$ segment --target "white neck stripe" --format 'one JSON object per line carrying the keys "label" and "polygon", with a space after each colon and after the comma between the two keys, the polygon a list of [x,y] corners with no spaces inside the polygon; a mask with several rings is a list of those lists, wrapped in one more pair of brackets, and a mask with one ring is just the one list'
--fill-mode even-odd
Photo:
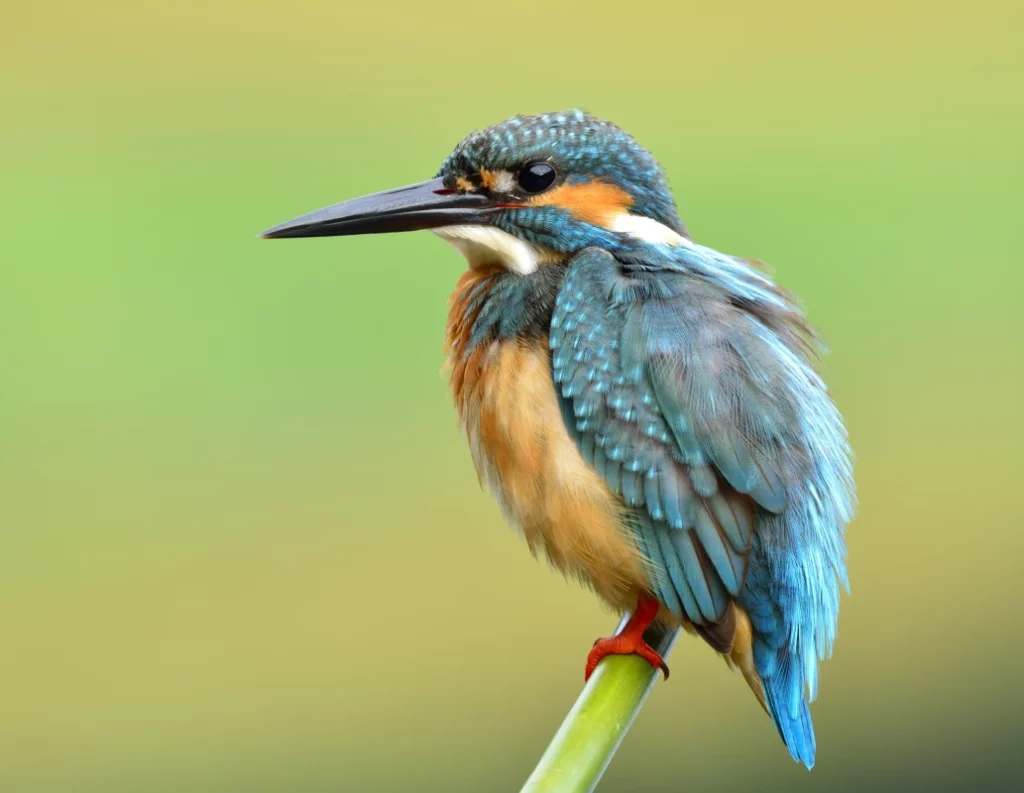
{"label": "white neck stripe", "polygon": [[692,244],[688,239],[669,227],[651,218],[622,212],[613,216],[606,228],[611,231],[628,235],[645,242],[666,244],[672,246],[688,245]]}

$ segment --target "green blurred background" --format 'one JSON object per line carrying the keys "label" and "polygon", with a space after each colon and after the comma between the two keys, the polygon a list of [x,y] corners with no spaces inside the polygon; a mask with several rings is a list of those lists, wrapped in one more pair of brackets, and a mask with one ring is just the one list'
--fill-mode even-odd
{"label": "green blurred background", "polygon": [[794,765],[743,683],[696,640],[680,642],[670,685],[660,684],[608,773],[602,791],[1008,789],[1022,783],[1021,595],[1024,344],[1020,234],[1024,172],[1024,12],[1019,2],[474,3],[244,2],[7,2],[0,31],[0,784],[2,792],[517,790],[580,688],[585,651],[616,622],[592,597],[534,562],[477,484],[439,369],[447,297],[463,264],[430,234],[274,243],[254,238],[262,228],[346,197],[429,177],[463,134],[514,114],[582,106],[625,126],[663,161],[692,234],[706,244],[773,263],[782,282],[800,292],[833,351],[825,367],[857,448],[861,511],[849,534],[853,596],[845,599],[836,659],[825,665],[816,716],[820,763],[811,775]]}

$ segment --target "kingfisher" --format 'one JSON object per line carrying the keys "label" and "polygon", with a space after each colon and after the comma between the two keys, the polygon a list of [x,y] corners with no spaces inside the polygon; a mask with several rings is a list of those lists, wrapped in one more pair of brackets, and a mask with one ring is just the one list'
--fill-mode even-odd
{"label": "kingfisher", "polygon": [[631,615],[618,635],[597,640],[587,658],[586,678],[608,654],[637,654],[668,675],[666,663],[642,637],[654,620],[696,634],[740,671],[795,760],[813,767],[816,743],[808,704],[817,696],[818,662],[830,655],[836,634],[840,589],[848,590],[844,531],[855,510],[852,458],[844,422],[815,367],[822,348],[795,297],[775,283],[762,264],[722,253],[693,241],[680,217],[664,172],[654,157],[625,131],[582,110],[510,118],[461,140],[431,180],[342,202],[268,229],[265,238],[295,238],[431,230],[462,254],[468,264],[450,299],[444,348],[452,395],[477,473],[533,553],[589,588],[617,612]]}

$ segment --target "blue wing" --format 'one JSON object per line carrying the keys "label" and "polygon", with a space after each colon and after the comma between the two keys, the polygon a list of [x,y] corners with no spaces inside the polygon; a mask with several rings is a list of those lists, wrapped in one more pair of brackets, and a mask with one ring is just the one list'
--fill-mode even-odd
{"label": "blue wing", "polygon": [[[627,520],[650,564],[654,593],[676,615],[693,623],[717,649],[727,649],[733,638],[730,604],[734,598],[749,614],[754,635],[754,659],[770,714],[795,758],[813,763],[814,741],[804,688],[814,694],[818,656],[826,653],[834,637],[839,580],[845,580],[842,530],[851,508],[849,455],[841,420],[808,361],[809,346],[801,318],[766,279],[731,258],[727,282],[707,277],[708,258],[691,267],[624,264],[605,251],[589,248],[573,258],[558,296],[550,333],[553,373],[566,424],[584,456],[630,507]],[[688,246],[687,255],[723,256],[696,246]],[[744,277],[763,288],[740,291]]]}

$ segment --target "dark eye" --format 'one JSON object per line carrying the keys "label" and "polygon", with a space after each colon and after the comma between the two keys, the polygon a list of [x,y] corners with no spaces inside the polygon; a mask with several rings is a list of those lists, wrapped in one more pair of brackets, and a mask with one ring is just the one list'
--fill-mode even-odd
{"label": "dark eye", "polygon": [[557,175],[555,169],[547,162],[538,162],[526,166],[518,173],[518,182],[521,188],[527,193],[536,194],[548,189],[554,182]]}

